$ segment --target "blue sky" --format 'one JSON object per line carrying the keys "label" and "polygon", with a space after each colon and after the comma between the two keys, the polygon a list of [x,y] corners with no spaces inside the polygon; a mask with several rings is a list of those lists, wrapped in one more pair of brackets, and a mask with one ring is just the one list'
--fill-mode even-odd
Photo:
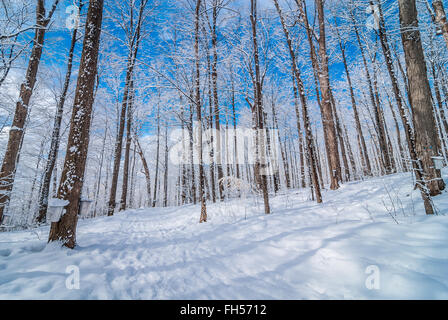
{"label": "blue sky", "polygon": [[[49,67],[58,68],[60,74],[64,75],[66,68],[66,58],[70,43],[71,32],[66,26],[66,20],[70,17],[65,8],[73,4],[73,0],[63,0],[60,4],[54,20],[53,26],[46,38],[46,45],[42,59],[42,63]],[[155,29],[151,34],[151,39],[145,42],[139,58],[149,63],[153,60],[164,56],[165,52],[159,45],[162,34],[159,29]],[[273,78],[282,79],[286,83],[290,83],[289,62],[289,56],[284,61],[284,66],[280,66],[272,65],[269,72]],[[268,23],[275,23],[278,33],[271,44],[274,55],[277,49],[276,46],[284,46],[284,39],[275,11]],[[345,80],[345,74],[342,63],[334,63],[330,66],[332,81]],[[159,22],[167,19],[166,13],[171,11],[169,1],[162,1],[153,20]],[[244,14],[249,11],[249,1],[245,0],[236,0],[231,6]],[[315,91],[312,80],[305,77],[310,100],[315,99]],[[273,9],[272,0],[259,0],[259,6],[260,10],[267,9]],[[358,53],[354,47],[349,45],[347,50],[349,62],[357,58]],[[110,49],[125,58],[127,54],[126,49],[115,46]],[[248,107],[243,97],[239,97],[238,102],[238,109]],[[106,16],[103,25],[103,29],[110,33],[110,25]],[[76,48],[78,59],[82,45],[79,41]],[[72,82],[77,73],[78,66],[75,61]],[[307,45],[303,45],[303,54],[308,55]],[[310,67],[309,63],[305,68],[304,73],[309,72]],[[81,12],[85,15],[87,8],[86,4]],[[103,60],[102,63],[107,65],[108,61]],[[105,12],[107,12],[108,1],[106,1],[106,8]],[[122,73],[122,79],[124,79],[124,70]],[[117,27],[114,32],[119,32]],[[313,12],[310,8],[308,12]],[[106,85],[101,82],[101,86]],[[282,42],[277,44],[276,41]],[[302,40],[306,42],[306,38]]]}

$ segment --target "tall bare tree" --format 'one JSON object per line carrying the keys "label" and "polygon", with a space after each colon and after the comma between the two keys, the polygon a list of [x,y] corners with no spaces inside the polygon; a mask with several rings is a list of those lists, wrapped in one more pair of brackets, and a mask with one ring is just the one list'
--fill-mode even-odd
{"label": "tall bare tree", "polygon": [[201,204],[201,208],[200,223],[207,222],[207,217],[206,198],[204,188],[205,190],[205,178],[203,162],[202,129],[202,111],[200,87],[200,63],[199,40],[200,35],[199,33],[199,29],[201,13],[201,0],[197,0],[196,4],[194,22],[195,27],[194,38],[194,48],[195,70],[194,78],[195,80],[194,86],[195,90],[195,99],[197,123],[197,149],[199,165],[199,197]]}
{"label": "tall bare tree", "polygon": [[[297,64],[296,57],[291,38],[281,9],[277,0],[273,0],[279,16],[288,46],[291,62],[293,74],[293,78],[296,82],[297,88],[294,89],[298,91],[301,100],[303,121],[305,128],[305,136],[307,147],[306,149],[307,153],[307,161],[309,165],[312,187],[316,197],[316,202],[321,203],[322,199],[317,170],[316,157],[314,145],[314,140],[309,117],[307,99],[305,95],[305,90]],[[295,109],[296,113],[298,130],[300,131],[300,117],[297,105]]]}
{"label": "tall bare tree", "polygon": [[148,0],[141,0],[138,14],[137,21],[134,25],[134,8],[135,2],[130,2],[130,14],[129,26],[122,26],[126,32],[128,51],[126,75],[119,124],[119,128],[117,133],[115,145],[114,160],[111,187],[109,196],[108,213],[109,216],[113,215],[116,205],[116,196],[121,158],[123,144],[123,140],[126,117],[126,112],[132,93],[130,89],[139,49],[142,37],[141,36],[142,32],[141,28],[144,20],[144,13]]}
{"label": "tall bare tree", "polygon": [[36,7],[36,19],[35,34],[33,40],[33,45],[26,73],[25,79],[20,88],[19,98],[17,102],[14,117],[10,131],[7,145],[0,172],[0,223],[2,222],[5,209],[9,202],[15,179],[16,170],[18,159],[22,145],[26,120],[29,114],[29,105],[35,84],[43,50],[45,35],[52,17],[60,0],[55,0],[47,16],[45,5],[45,0],[37,0]]}
{"label": "tall bare tree", "polygon": [[88,9],[84,40],[82,53],[72,115],[65,160],[58,192],[58,198],[70,201],[65,209],[65,213],[61,218],[59,222],[52,222],[49,235],[49,241],[60,241],[62,245],[73,249],[76,245],[76,230],[82,187],[83,187],[84,177],[90,134],[90,127],[94,94],[95,81],[97,73],[97,64],[102,22],[104,0],[91,0]]}
{"label": "tall bare tree", "polygon": [[438,25],[446,43],[446,44],[448,48],[448,23],[445,11],[442,0],[433,0],[432,5],[434,9],[435,15],[435,20]]}
{"label": "tall bare tree", "polygon": [[421,165],[422,177],[432,196],[438,195],[446,187],[441,177],[440,170],[435,169],[432,157],[441,155],[441,147],[439,143],[436,122],[434,116],[433,107],[431,97],[431,91],[427,73],[427,68],[420,35],[416,4],[415,0],[399,0],[401,32],[406,64],[407,73],[409,80],[413,119],[415,133],[415,145],[418,161]]}
{"label": "tall bare tree", "polygon": [[251,106],[253,117],[253,122],[255,138],[255,165],[254,170],[256,182],[263,195],[265,214],[270,214],[271,212],[269,202],[268,185],[266,173],[262,171],[266,165],[265,147],[266,141],[265,123],[263,105],[262,80],[262,76],[260,68],[260,61],[257,26],[259,22],[258,19],[257,0],[251,0],[250,7],[250,19],[252,35],[253,53],[254,66],[253,79],[254,100]]}

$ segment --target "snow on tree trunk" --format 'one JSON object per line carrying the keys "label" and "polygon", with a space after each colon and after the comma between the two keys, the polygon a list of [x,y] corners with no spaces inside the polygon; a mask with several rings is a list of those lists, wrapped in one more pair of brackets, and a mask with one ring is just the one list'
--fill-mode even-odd
{"label": "snow on tree trunk", "polygon": [[445,188],[445,184],[441,178],[440,170],[435,169],[432,157],[441,155],[440,145],[439,143],[436,122],[434,117],[430,86],[427,74],[427,69],[420,34],[415,0],[399,0],[400,13],[401,33],[406,63],[407,74],[409,78],[410,92],[412,104],[412,110],[415,135],[415,144],[417,156],[422,166],[422,175],[432,196],[438,195]]}
{"label": "snow on tree trunk", "polygon": [[446,43],[446,44],[448,48],[448,23],[443,3],[441,0],[434,0],[432,3],[435,13],[435,18],[436,22],[438,25]]}
{"label": "snow on tree trunk", "polygon": [[33,45],[26,73],[25,80],[21,85],[20,89],[19,98],[17,102],[13,121],[9,133],[9,137],[0,172],[0,224],[3,219],[4,212],[9,202],[15,179],[16,169],[24,135],[24,129],[29,112],[29,105],[35,84],[44,44],[45,35],[47,27],[56,8],[59,0],[55,0],[47,18],[46,16],[44,0],[37,0],[36,11],[36,28],[33,40]]}
{"label": "snow on tree trunk", "polygon": [[97,65],[103,13],[103,6],[104,0],[91,0],[88,9],[84,40],[76,90],[68,140],[65,160],[58,192],[58,199],[68,200],[69,204],[65,207],[65,212],[60,221],[52,223],[49,235],[49,241],[59,241],[65,246],[73,249],[76,245],[76,229],[78,217],[79,205],[84,178],[90,134],[90,126],[94,93],[94,88],[97,71]]}

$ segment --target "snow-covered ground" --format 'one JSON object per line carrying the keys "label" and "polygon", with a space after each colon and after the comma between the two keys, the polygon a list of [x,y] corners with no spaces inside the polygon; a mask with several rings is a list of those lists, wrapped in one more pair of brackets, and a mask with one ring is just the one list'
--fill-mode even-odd
{"label": "snow-covered ground", "polygon": [[[264,215],[261,201],[250,197],[208,206],[209,222],[199,225],[199,206],[192,206],[178,208],[129,210],[115,216],[80,221],[78,225],[78,247],[74,250],[62,249],[56,244],[46,245],[48,226],[32,231],[0,233],[0,299],[284,299],[448,299],[448,192],[434,199],[439,211],[439,216],[425,217],[418,191],[412,191],[412,182],[410,174],[399,175],[346,184],[340,190],[324,192],[324,204],[318,205],[309,200],[308,191],[293,191],[271,199],[272,215]],[[76,270],[79,270],[79,289],[70,289],[75,282]]]}

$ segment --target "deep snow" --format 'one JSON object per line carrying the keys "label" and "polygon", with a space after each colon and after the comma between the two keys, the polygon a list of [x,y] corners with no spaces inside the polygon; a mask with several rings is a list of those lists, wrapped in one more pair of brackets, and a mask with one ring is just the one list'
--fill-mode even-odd
{"label": "deep snow", "polygon": [[[319,205],[310,201],[308,191],[302,190],[279,195],[271,199],[272,215],[264,216],[261,201],[251,197],[208,206],[209,222],[199,225],[200,207],[191,205],[178,208],[129,210],[113,216],[80,221],[78,225],[78,246],[75,250],[63,249],[57,244],[46,245],[48,226],[31,231],[0,233],[0,299],[268,299],[448,299],[448,216],[448,197],[446,192],[435,199],[440,216],[425,217],[418,191],[412,191],[411,174],[401,174],[393,176],[346,184],[340,190],[324,192],[324,205]],[[80,289],[68,289],[65,282],[73,270],[76,265],[80,272]],[[379,270],[379,289],[368,290],[366,282],[372,270]]]}

